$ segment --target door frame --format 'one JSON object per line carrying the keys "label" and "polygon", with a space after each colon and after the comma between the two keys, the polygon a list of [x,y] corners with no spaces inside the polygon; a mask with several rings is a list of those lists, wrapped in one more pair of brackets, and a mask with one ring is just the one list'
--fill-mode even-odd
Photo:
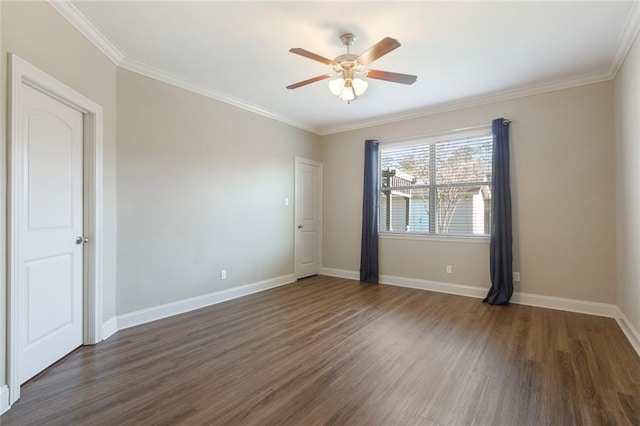
{"label": "door frame", "polygon": [[323,211],[323,164],[317,161],[301,157],[296,156],[294,164],[294,192],[295,196],[294,203],[294,276],[296,280],[300,278],[299,273],[298,260],[298,247],[300,243],[297,227],[300,220],[299,213],[298,204],[301,194],[301,189],[298,185],[298,173],[299,169],[302,164],[318,167],[319,177],[318,198],[319,198],[317,207],[318,211],[318,233],[319,237],[317,242],[318,274],[322,268],[322,259]]}
{"label": "door frame", "polygon": [[19,367],[19,309],[17,285],[17,268],[18,202],[20,190],[15,174],[19,168],[19,143],[21,138],[20,111],[23,83],[83,113],[83,218],[84,236],[89,238],[89,243],[85,245],[83,257],[83,345],[96,344],[102,340],[102,304],[103,232],[103,111],[102,107],[14,54],[9,54],[8,65],[10,87],[8,95],[9,117],[7,153],[8,180],[7,187],[8,192],[7,203],[8,224],[7,241],[7,309],[7,379],[9,390],[9,405],[15,403],[20,398]]}

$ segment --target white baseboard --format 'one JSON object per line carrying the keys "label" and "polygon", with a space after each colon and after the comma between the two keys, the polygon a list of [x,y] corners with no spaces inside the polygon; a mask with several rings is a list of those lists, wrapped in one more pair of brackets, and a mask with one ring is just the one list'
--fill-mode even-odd
{"label": "white baseboard", "polygon": [[7,385],[3,385],[0,389],[0,415],[7,411],[10,407],[9,400],[9,390]]}
{"label": "white baseboard", "polygon": [[360,277],[359,272],[347,270],[330,268],[321,267],[320,274],[323,275],[340,278],[356,280],[359,280]]}
{"label": "white baseboard", "polygon": [[118,329],[117,318],[114,316],[108,320],[103,323],[102,328],[102,340],[106,340],[118,331]]}
{"label": "white baseboard", "polygon": [[293,274],[282,276],[254,283],[228,289],[174,302],[137,311],[117,316],[117,329],[120,330],[157,320],[187,312],[255,293],[295,282],[296,280]]}
{"label": "white baseboard", "polygon": [[457,295],[478,298],[482,298],[486,296],[488,289],[486,288],[448,283],[426,280],[408,278],[386,275],[379,275],[379,283],[389,285],[437,292]]}
{"label": "white baseboard", "polygon": [[634,327],[623,312],[621,311],[619,307],[616,307],[615,318],[623,332],[636,352],[640,357],[640,333]]}
{"label": "white baseboard", "polygon": [[[511,303],[566,311],[613,318],[616,316],[616,306],[612,304],[606,304],[595,302],[516,292],[512,296]],[[484,299],[488,291],[488,287],[481,287],[456,284],[387,275],[380,275],[379,282],[383,284],[437,292]],[[359,273],[355,271],[327,268],[322,268],[321,273],[325,275],[349,279],[359,279]]]}
{"label": "white baseboard", "polygon": [[545,308],[605,317],[614,318],[617,305],[595,302],[541,295],[526,293],[514,292],[511,301],[512,303]]}

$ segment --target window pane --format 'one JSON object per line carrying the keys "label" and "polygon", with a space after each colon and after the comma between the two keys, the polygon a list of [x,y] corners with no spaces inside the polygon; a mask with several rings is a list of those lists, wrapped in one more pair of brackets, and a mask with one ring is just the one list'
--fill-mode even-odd
{"label": "window pane", "polygon": [[479,134],[475,136],[455,139],[432,140],[400,146],[381,146],[380,151],[380,179],[379,228],[380,232],[424,233],[458,235],[489,235],[491,195],[490,191],[492,175],[492,151],[493,139],[490,134]]}
{"label": "window pane", "polygon": [[428,187],[423,189],[412,189],[412,197],[410,203],[410,216],[409,231],[419,233],[429,233],[429,191]]}
{"label": "window pane", "polygon": [[443,142],[436,144],[436,184],[448,184],[482,182],[491,182],[492,136],[485,137],[477,137]]}
{"label": "window pane", "polygon": [[405,191],[391,190],[383,189],[380,194],[379,221],[379,230],[391,232],[404,232],[429,233],[429,188],[423,189],[408,189]]}
{"label": "window pane", "polygon": [[[430,165],[429,161],[430,155],[430,149],[429,145],[413,145],[413,146],[385,149],[381,155],[381,173],[382,185],[388,184],[393,187],[397,186],[418,185],[428,185]],[[386,179],[384,175],[393,175]]]}
{"label": "window pane", "polygon": [[437,233],[446,234],[471,235],[484,235],[489,234],[490,226],[491,196],[489,185],[482,185],[480,186],[455,186],[440,188],[437,189]]}

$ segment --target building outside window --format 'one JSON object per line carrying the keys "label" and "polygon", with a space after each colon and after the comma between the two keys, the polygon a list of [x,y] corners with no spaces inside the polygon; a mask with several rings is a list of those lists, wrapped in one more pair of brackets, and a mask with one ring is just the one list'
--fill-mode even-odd
{"label": "building outside window", "polygon": [[474,134],[452,135],[394,143],[381,143],[379,151],[380,159],[379,233],[448,235],[453,236],[487,236],[490,232],[492,161],[492,136],[489,129]]}

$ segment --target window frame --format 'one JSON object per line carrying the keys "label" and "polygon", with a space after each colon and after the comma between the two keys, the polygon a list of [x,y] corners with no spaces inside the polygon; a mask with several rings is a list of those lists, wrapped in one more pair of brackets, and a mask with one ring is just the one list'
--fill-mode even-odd
{"label": "window frame", "polygon": [[[440,143],[472,138],[493,137],[491,125],[483,125],[449,131],[440,132],[428,135],[379,141],[378,164],[379,173],[378,182],[379,200],[377,208],[379,217],[377,223],[379,239],[425,240],[451,242],[471,242],[488,243],[490,239],[490,227],[488,234],[438,233],[432,230],[437,229],[437,192],[439,188],[454,187],[468,187],[487,186],[487,181],[438,184],[435,178],[437,173],[436,158],[436,145]],[[411,189],[427,189],[429,193],[429,232],[402,231],[394,230],[389,231],[381,229],[380,222],[381,203],[383,195],[382,178],[382,154],[385,148],[399,148],[412,145],[429,146],[429,164],[430,170],[429,175],[435,177],[429,180],[429,184],[411,186]],[[391,191],[401,188],[395,186],[386,188]],[[491,179],[489,185],[493,184]]]}

